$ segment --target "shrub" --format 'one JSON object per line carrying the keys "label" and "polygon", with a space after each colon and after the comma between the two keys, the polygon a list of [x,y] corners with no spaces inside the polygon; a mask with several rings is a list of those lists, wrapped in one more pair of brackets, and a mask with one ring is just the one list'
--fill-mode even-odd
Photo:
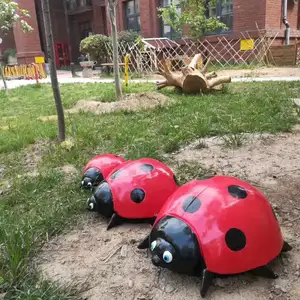
{"label": "shrub", "polygon": [[118,33],[118,39],[119,43],[126,43],[130,45],[130,46],[136,43],[137,41],[140,37],[139,33],[132,31],[123,31]]}
{"label": "shrub", "polygon": [[[112,57],[111,48],[112,50],[112,41],[110,37],[104,35],[98,34],[97,35],[93,35],[86,38],[81,41],[80,46],[80,52],[91,55],[91,60],[95,60],[100,63],[107,60],[107,59]],[[141,40],[142,37],[136,32],[132,31],[123,31],[118,33],[118,43],[123,45],[119,49],[119,55],[123,56],[129,52],[129,48]]]}
{"label": "shrub", "polygon": [[17,53],[15,49],[8,49],[4,51],[3,54],[2,59],[5,64],[8,64],[8,57],[10,56],[15,57]]}
{"label": "shrub", "polygon": [[91,59],[100,62],[104,61],[109,55],[109,49],[111,46],[111,38],[107,36],[99,34],[95,35],[93,35],[86,38],[81,41],[80,46],[80,52],[91,55]]}

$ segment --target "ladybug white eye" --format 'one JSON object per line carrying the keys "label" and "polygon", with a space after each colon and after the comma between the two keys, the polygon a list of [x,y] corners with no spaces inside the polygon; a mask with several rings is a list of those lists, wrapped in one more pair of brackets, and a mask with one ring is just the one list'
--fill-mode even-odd
{"label": "ladybug white eye", "polygon": [[155,242],[154,240],[151,244],[150,249],[151,247],[151,251],[153,251],[155,248],[157,244],[156,240]]}
{"label": "ladybug white eye", "polygon": [[93,203],[89,203],[89,209],[92,210],[94,209],[94,204]]}
{"label": "ladybug white eye", "polygon": [[84,185],[84,181],[82,181],[81,183],[82,187]]}
{"label": "ladybug white eye", "polygon": [[163,254],[163,258],[164,262],[169,263],[171,263],[173,259],[173,258],[172,254],[168,251],[165,251]]}
{"label": "ladybug white eye", "polygon": [[91,181],[90,183],[89,181],[87,184],[88,187],[91,187],[92,185]]}

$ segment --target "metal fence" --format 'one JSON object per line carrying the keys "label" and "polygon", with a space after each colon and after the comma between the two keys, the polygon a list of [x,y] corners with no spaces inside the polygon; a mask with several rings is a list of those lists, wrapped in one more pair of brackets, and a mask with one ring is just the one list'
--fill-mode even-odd
{"label": "metal fence", "polygon": [[[189,39],[184,39],[175,42],[166,38],[158,38],[142,39],[139,43],[133,44],[119,43],[119,61],[122,67],[126,55],[130,53],[130,71],[138,74],[139,76],[144,75],[149,75],[157,72],[162,66],[162,60],[168,60],[173,71],[179,71],[183,66],[187,65],[196,54],[201,53],[201,57],[200,64],[204,64],[210,56],[211,60],[211,65],[220,68],[227,68],[238,65],[245,65],[250,66],[267,64],[266,58],[268,52],[278,33],[272,35],[272,37],[262,34],[258,37],[252,38],[249,32],[241,33],[242,37],[237,39],[230,39],[224,36],[216,37],[212,42],[208,39],[204,39],[200,41],[196,41]],[[108,49],[109,56],[108,60],[112,62],[113,53],[111,45]]]}

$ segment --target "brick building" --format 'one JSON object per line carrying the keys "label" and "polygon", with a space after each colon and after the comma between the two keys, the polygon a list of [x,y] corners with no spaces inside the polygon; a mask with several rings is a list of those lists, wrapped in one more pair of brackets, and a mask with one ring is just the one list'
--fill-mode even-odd
{"label": "brick building", "polygon": [[[212,41],[219,35],[225,35],[232,39],[240,37],[242,31],[249,31],[254,39],[258,33],[257,28],[264,29],[270,32],[281,32],[278,36],[278,43],[283,43],[286,27],[283,23],[283,0],[254,0],[250,1],[238,0],[233,0],[222,3],[222,0],[218,0],[218,4],[208,10],[208,15],[219,17],[229,29],[223,32],[217,31],[205,37]],[[143,37],[168,37],[172,39],[179,38],[177,34],[157,17],[157,7],[169,5],[171,1],[175,2],[179,0],[119,0],[117,15],[118,30],[134,30],[139,31]],[[93,33],[110,34],[110,25],[106,14],[107,0],[67,0],[69,26],[70,24],[72,53],[75,60],[79,55],[79,44],[81,39]],[[8,35],[3,38],[3,42],[0,46],[2,52],[8,48],[15,48],[17,52],[19,63],[30,62],[36,56],[43,55],[45,48],[45,37],[40,0],[19,0],[20,7],[27,9],[31,12],[31,17],[28,21],[35,30],[28,34],[23,34],[18,26]],[[62,0],[50,0],[52,22],[57,60],[61,60],[64,64],[68,64],[68,41],[64,8]],[[287,19],[291,28],[291,41],[300,36],[300,1],[294,0],[287,0]]]}

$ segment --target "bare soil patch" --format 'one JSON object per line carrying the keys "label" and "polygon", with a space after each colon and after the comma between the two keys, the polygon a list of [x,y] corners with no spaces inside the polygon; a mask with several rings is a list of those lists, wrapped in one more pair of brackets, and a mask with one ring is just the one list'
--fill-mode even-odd
{"label": "bare soil patch", "polygon": [[[145,251],[137,250],[137,242],[141,239],[150,231],[150,227],[146,225],[125,225],[106,231],[107,222],[103,219],[89,213],[87,219],[82,227],[75,229],[66,235],[55,238],[46,245],[38,259],[38,266],[46,277],[56,281],[74,286],[83,299],[96,300],[100,299],[107,300],[117,299],[148,300],[180,300],[184,299],[195,300],[201,299],[199,292],[200,279],[175,274],[163,269],[159,269],[153,266]],[[275,280],[254,277],[247,274],[229,278],[215,280],[214,285],[208,292],[207,299],[216,300],[265,300],[269,299],[292,300],[300,299],[300,203],[299,199],[300,189],[300,132],[295,133],[265,136],[254,135],[250,141],[240,148],[236,149],[226,149],[219,143],[215,143],[213,139],[206,140],[207,148],[195,149],[195,143],[173,155],[174,160],[181,161],[200,162],[208,168],[212,167],[219,173],[239,176],[245,178],[256,185],[268,196],[274,207],[285,238],[293,247],[292,251],[283,255],[272,264],[272,268],[279,274],[279,278]]]}
{"label": "bare soil patch", "polygon": [[87,112],[91,112],[95,114],[98,114],[114,112],[127,110],[134,111],[145,109],[149,109],[153,108],[157,106],[164,105],[171,101],[170,98],[162,94],[155,92],[149,93],[142,93],[128,94],[124,96],[122,100],[114,102],[108,102],[90,101],[82,100],[77,102],[75,106],[66,111],[69,113],[77,113],[81,111]]}
{"label": "bare soil patch", "polygon": [[64,178],[67,183],[69,183],[73,181],[78,175],[79,177],[79,172],[74,165],[73,165],[68,164],[61,167],[57,168],[57,172],[58,171],[64,175]]}
{"label": "bare soil patch", "polygon": [[[217,72],[219,77],[220,76],[243,77],[300,77],[300,69],[296,67],[274,67],[270,68],[266,67],[260,67],[262,68],[250,69],[244,69],[218,70]],[[165,79],[163,78],[165,77],[159,75],[155,75],[152,79],[161,80]]]}
{"label": "bare soil patch", "polygon": [[[130,94],[124,95],[123,99],[119,101],[111,102],[103,102],[91,100],[79,100],[72,108],[65,110],[66,115],[71,114],[82,112],[89,112],[98,115],[108,113],[123,111],[137,111],[142,110],[151,109],[157,106],[165,105],[170,103],[174,100],[164,95],[156,92],[149,92],[145,93],[140,93]],[[57,115],[51,116],[44,116],[38,118],[44,122],[57,120]]]}
{"label": "bare soil patch", "polygon": [[28,146],[25,151],[25,157],[24,164],[25,168],[27,171],[26,175],[29,176],[33,176],[33,177],[38,175],[37,173],[38,165],[42,158],[45,154],[51,142],[47,140],[40,140]]}

